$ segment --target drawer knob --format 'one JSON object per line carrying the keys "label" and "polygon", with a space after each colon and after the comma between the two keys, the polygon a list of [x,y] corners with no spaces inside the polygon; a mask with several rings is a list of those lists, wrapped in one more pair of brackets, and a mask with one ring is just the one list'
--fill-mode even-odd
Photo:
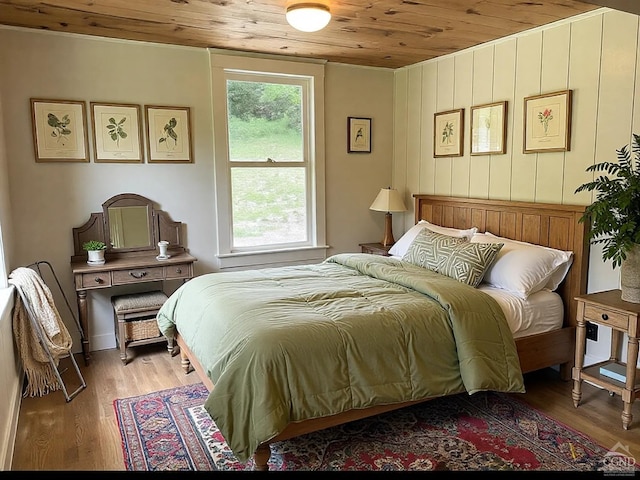
{"label": "drawer knob", "polygon": [[609,317],[608,316],[606,313],[603,313],[601,316],[602,320],[607,321]]}
{"label": "drawer knob", "polygon": [[183,271],[179,268],[175,271],[179,274],[183,273],[181,272]]}
{"label": "drawer knob", "polygon": [[99,284],[103,283],[103,279],[99,277],[95,277],[94,281]]}
{"label": "drawer knob", "polygon": [[135,278],[138,279],[145,277],[147,273],[146,271],[141,271],[143,272],[130,272],[130,275]]}

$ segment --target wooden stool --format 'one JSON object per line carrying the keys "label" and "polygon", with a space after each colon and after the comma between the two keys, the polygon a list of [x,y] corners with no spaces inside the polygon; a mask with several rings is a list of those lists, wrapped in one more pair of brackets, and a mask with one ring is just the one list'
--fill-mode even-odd
{"label": "wooden stool", "polygon": [[114,309],[114,318],[116,330],[116,340],[120,350],[120,357],[124,364],[127,365],[127,355],[126,350],[128,346],[135,346],[168,341],[168,352],[173,354],[173,340],[169,341],[161,334],[157,324],[156,315],[168,297],[164,292],[159,291],[146,292],[114,296],[110,299]]}

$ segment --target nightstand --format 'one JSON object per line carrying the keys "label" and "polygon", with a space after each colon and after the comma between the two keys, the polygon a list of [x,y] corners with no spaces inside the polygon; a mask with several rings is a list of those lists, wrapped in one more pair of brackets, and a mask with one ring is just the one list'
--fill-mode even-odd
{"label": "nightstand", "polygon": [[390,256],[388,252],[393,245],[385,246],[381,243],[363,243],[359,244],[362,253],[366,253],[371,254],[383,256]]}
{"label": "nightstand", "polygon": [[[572,394],[574,406],[578,406],[582,396],[581,387],[582,379],[609,391],[610,395],[620,394],[624,404],[621,417],[624,430],[628,429],[632,419],[632,405],[640,390],[640,381],[637,374],[639,322],[640,314],[640,304],[632,303],[621,300],[621,290],[612,290],[575,297],[578,303],[577,318],[575,364],[572,371],[572,377],[574,382]],[[599,325],[611,327],[611,356],[609,360],[584,367],[584,359],[587,321]],[[622,368],[622,382],[601,373],[600,368],[609,364],[616,364]],[[626,363],[621,361],[622,342],[625,332],[628,336],[627,354]]]}

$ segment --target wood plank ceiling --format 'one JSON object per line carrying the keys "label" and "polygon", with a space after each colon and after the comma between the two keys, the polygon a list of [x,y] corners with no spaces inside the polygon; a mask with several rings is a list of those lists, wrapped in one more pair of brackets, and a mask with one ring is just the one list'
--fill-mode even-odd
{"label": "wood plank ceiling", "polygon": [[413,64],[599,8],[596,4],[574,0],[317,0],[330,6],[332,16],[330,24],[320,32],[306,33],[297,31],[286,23],[285,9],[293,0],[51,0],[45,1],[15,0],[0,0],[0,24],[123,39],[304,57],[356,65],[395,68]]}

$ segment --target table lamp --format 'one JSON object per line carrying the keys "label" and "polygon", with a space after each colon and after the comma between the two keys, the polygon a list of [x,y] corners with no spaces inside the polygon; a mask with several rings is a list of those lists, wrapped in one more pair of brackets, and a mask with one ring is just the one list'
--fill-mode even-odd
{"label": "table lamp", "polygon": [[393,245],[395,242],[392,230],[392,216],[391,212],[402,212],[407,210],[398,191],[390,187],[381,189],[374,201],[370,207],[370,210],[386,212],[385,219],[385,231],[383,239],[381,243],[385,247]]}

